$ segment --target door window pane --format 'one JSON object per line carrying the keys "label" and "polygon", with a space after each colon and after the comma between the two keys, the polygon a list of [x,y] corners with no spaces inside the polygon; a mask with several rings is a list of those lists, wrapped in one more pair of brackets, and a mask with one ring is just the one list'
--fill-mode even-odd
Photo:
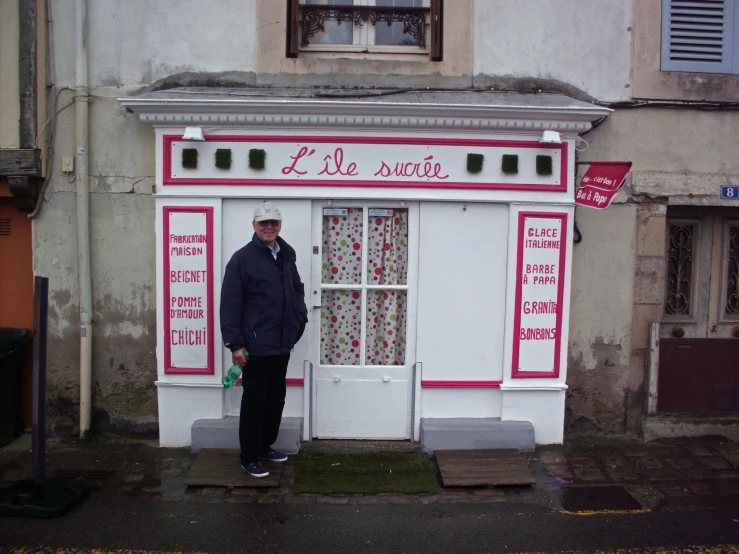
{"label": "door window pane", "polygon": [[320,363],[324,365],[359,365],[361,348],[361,291],[333,290],[322,290],[321,328]]}
{"label": "door window pane", "polygon": [[406,350],[406,325],[407,295],[406,291],[391,291],[371,290],[367,292],[366,355],[366,365],[404,365]]}
{"label": "door window pane", "polygon": [[[401,22],[394,22],[389,25],[385,22],[378,19],[375,26],[375,45],[405,46],[416,46],[423,47],[423,43],[416,38],[412,33],[404,33],[405,23]],[[388,7],[424,7],[423,0],[377,0],[376,5],[379,7],[383,6]]]}
{"label": "door window pane", "polygon": [[[339,21],[326,19],[322,22],[323,30],[319,30],[310,37],[310,44],[353,44],[354,25],[351,17],[340,22]],[[353,0],[307,0],[306,5],[337,6],[349,6],[353,5]],[[309,12],[305,12],[304,17],[313,17]],[[313,25],[313,20],[309,22]]]}
{"label": "door window pane", "polygon": [[691,296],[693,276],[694,244],[695,226],[690,225],[670,224],[668,242],[668,258],[666,286],[666,301],[665,310],[667,314],[676,315],[688,315],[691,311]]}
{"label": "door window pane", "polygon": [[347,215],[323,215],[322,243],[322,283],[327,284],[361,284],[362,266],[362,258],[363,212],[362,208],[351,208],[345,210]]}
{"label": "door window pane", "polygon": [[408,251],[408,210],[378,209],[370,209],[368,225],[368,243],[367,284],[372,285],[407,285]]}
{"label": "door window pane", "polygon": [[726,294],[725,315],[732,316],[739,316],[739,226],[729,226],[728,231],[728,239],[727,266],[728,270]]}

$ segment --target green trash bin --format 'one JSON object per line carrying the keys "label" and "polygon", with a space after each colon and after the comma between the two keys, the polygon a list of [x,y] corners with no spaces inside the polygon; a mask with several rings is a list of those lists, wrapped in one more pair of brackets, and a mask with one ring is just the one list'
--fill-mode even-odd
{"label": "green trash bin", "polygon": [[7,445],[22,434],[24,429],[22,414],[22,372],[25,346],[31,341],[28,330],[8,327],[0,327],[0,447]]}

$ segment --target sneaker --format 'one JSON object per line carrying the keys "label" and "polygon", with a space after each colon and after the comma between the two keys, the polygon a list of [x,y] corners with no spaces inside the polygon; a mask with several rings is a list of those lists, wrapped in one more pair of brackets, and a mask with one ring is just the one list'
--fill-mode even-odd
{"label": "sneaker", "polygon": [[262,459],[264,459],[275,462],[283,462],[287,461],[288,457],[283,453],[272,449],[268,449],[266,453],[261,456]]}
{"label": "sneaker", "polygon": [[254,462],[242,463],[241,466],[244,470],[252,476],[258,478],[267,477],[269,474],[268,470],[264,467],[262,463],[258,461]]}

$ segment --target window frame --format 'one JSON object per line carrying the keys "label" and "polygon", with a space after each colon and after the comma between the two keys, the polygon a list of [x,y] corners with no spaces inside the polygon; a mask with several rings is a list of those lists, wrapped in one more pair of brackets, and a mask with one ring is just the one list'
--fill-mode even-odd
{"label": "window frame", "polygon": [[[305,5],[302,0],[288,0],[288,7],[287,14],[288,20],[286,54],[287,58],[295,58],[302,54],[311,54],[315,53],[332,54],[337,53],[381,55],[428,56],[431,61],[442,61],[442,50],[443,0],[424,0],[428,5],[423,8],[429,10],[426,18],[425,41],[427,47],[390,45],[374,45],[375,28],[371,23],[367,23],[354,29],[354,35],[353,44],[326,44],[302,46],[301,41],[301,29],[302,25],[301,6]],[[375,0],[353,0],[358,7],[375,7],[379,10],[387,10],[388,6],[374,6],[369,3]]]}

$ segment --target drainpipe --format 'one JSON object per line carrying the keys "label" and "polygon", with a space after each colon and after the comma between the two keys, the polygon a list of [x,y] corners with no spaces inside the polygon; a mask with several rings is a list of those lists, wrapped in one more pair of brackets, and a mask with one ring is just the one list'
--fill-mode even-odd
{"label": "drainpipe", "polygon": [[75,0],[75,30],[76,86],[75,106],[76,110],[76,162],[77,236],[80,303],[79,307],[80,323],[80,436],[84,437],[89,434],[91,419],[91,374],[92,352],[92,298],[89,224],[90,226],[88,159],[89,136],[88,49],[87,8],[87,0]]}

